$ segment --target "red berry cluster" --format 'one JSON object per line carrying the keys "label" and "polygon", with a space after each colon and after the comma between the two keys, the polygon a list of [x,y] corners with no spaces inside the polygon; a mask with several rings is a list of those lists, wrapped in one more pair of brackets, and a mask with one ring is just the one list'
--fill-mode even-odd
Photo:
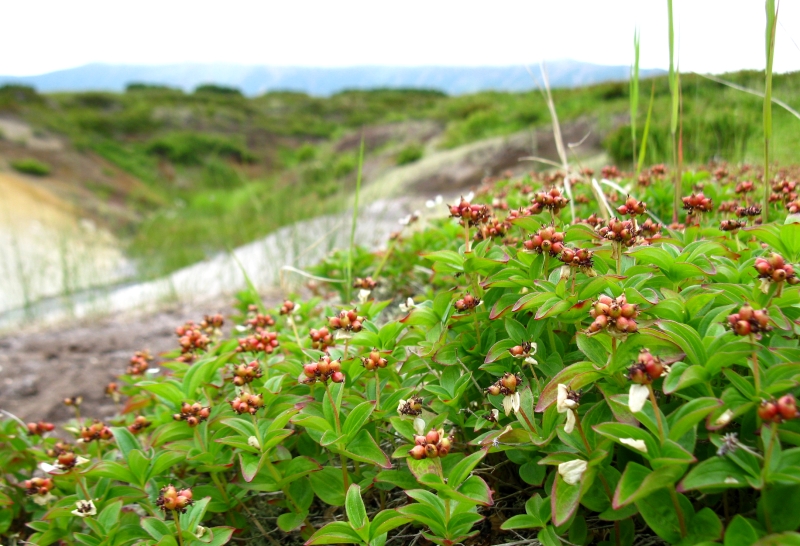
{"label": "red berry cluster", "polygon": [[224,317],[218,313],[213,315],[205,315],[199,326],[200,330],[207,334],[209,336],[216,336],[220,335],[222,326],[224,325]]}
{"label": "red berry cluster", "polygon": [[593,253],[587,249],[578,248],[574,249],[570,248],[564,248],[559,258],[560,261],[572,267],[588,269],[593,267]]}
{"label": "red berry cluster", "polygon": [[532,342],[525,341],[520,344],[510,348],[509,352],[513,358],[523,358],[529,354],[533,347]]}
{"label": "red berry cluster", "polygon": [[150,364],[154,359],[148,351],[137,351],[130,359],[126,372],[129,375],[135,376],[144,374],[146,370],[150,367]]}
{"label": "red berry cluster", "polygon": [[236,352],[250,352],[254,353],[261,352],[271,354],[279,345],[276,332],[259,331],[244,338],[239,338]]}
{"label": "red berry cluster", "polygon": [[74,407],[80,407],[83,401],[83,397],[78,395],[79,396],[74,396],[63,399],[63,404],[67,406]]}
{"label": "red berry cluster", "polygon": [[725,219],[720,222],[720,230],[727,232],[736,231],[747,226],[747,221],[743,219],[738,220],[736,219]]}
{"label": "red berry cluster", "polygon": [[795,181],[785,179],[772,185],[773,196],[778,197],[774,200],[794,201],[799,196],[797,195],[798,183]]}
{"label": "red berry cluster", "polygon": [[639,354],[636,361],[628,370],[628,376],[631,381],[638,384],[649,384],[662,376],[665,369],[660,359],[650,353],[648,349],[642,349]]}
{"label": "red berry cluster", "polygon": [[584,223],[589,225],[596,229],[604,223],[603,219],[599,217],[594,213],[588,217],[579,221],[580,223]]}
{"label": "red berry cluster", "polygon": [[398,408],[398,413],[403,414],[401,415],[417,416],[421,414],[422,410],[423,399],[417,395],[413,395],[407,400],[402,402]]}
{"label": "red berry cluster", "polygon": [[342,329],[346,331],[358,332],[361,331],[363,322],[366,320],[365,317],[359,316],[356,308],[351,310],[343,310],[336,316],[328,318],[328,326],[335,330]]}
{"label": "red berry cluster", "polygon": [[635,320],[639,314],[638,306],[627,302],[626,296],[623,294],[614,299],[606,295],[600,295],[589,312],[594,321],[589,328],[590,333],[598,332],[607,328],[614,333],[634,333],[638,331],[638,326]]}
{"label": "red berry cluster", "polygon": [[27,423],[26,427],[29,435],[33,436],[35,435],[40,436],[47,432],[54,430],[55,426],[54,424],[42,421],[37,422],[39,423]]}
{"label": "red berry cluster", "polygon": [[258,331],[263,330],[276,324],[275,319],[271,315],[259,313],[255,313],[246,320],[246,325],[253,329]]}
{"label": "red berry cluster", "polygon": [[552,256],[557,256],[564,248],[564,233],[556,231],[555,226],[547,226],[542,228],[522,244],[526,250],[540,253],[547,252]]}
{"label": "red berry cluster", "polygon": [[187,323],[176,328],[175,332],[179,339],[179,343],[181,350],[181,356],[177,358],[178,361],[190,363],[194,360],[197,352],[205,350],[210,343],[209,337],[192,321],[188,321]]}
{"label": "red berry cluster", "polygon": [[786,207],[787,211],[791,214],[795,214],[800,213],[800,199],[797,199],[788,203],[787,203]]}
{"label": "red berry cluster", "polygon": [[449,205],[450,216],[461,219],[460,223],[465,223],[470,226],[476,226],[489,220],[490,213],[488,205],[471,204],[462,197],[460,202],[456,205]]}
{"label": "red berry cluster", "polygon": [[173,419],[177,421],[185,421],[190,427],[194,427],[207,420],[210,415],[210,407],[204,407],[199,403],[190,404],[187,402],[183,402],[179,413],[173,415]]}
{"label": "red berry cluster", "polygon": [[331,347],[335,345],[335,341],[326,326],[319,329],[310,329],[309,335],[312,341],[312,348],[316,350],[326,351],[328,347]]}
{"label": "red berry cluster", "polygon": [[85,443],[89,443],[93,441],[106,440],[110,440],[113,436],[111,430],[103,423],[95,419],[92,425],[82,427],[80,434],[81,440]]}
{"label": "red berry cluster", "polygon": [[538,214],[545,210],[550,210],[553,214],[557,214],[568,205],[570,199],[566,199],[558,188],[554,187],[548,191],[537,192],[531,201],[532,205],[529,209],[531,214]]}
{"label": "red berry cluster", "polygon": [[456,310],[460,312],[464,312],[473,309],[480,304],[481,300],[467,293],[460,299],[456,301],[454,305]]}
{"label": "red berry cluster", "polygon": [[797,409],[795,397],[791,394],[786,394],[777,400],[763,401],[757,411],[760,418],[766,422],[771,422],[780,423],[786,420],[794,419],[800,417]]}
{"label": "red berry cluster", "polygon": [[753,192],[756,189],[752,181],[740,181],[735,187],[735,194],[744,194]]}
{"label": "red berry cluster", "polygon": [[159,496],[156,501],[156,505],[165,512],[175,510],[185,514],[188,507],[194,504],[192,490],[188,488],[179,490],[170,484],[161,489]]}
{"label": "red berry cluster", "polygon": [[757,205],[753,205],[746,207],[737,207],[734,213],[740,218],[752,217],[759,216],[762,211],[761,207]]}
{"label": "red berry cluster", "polygon": [[251,382],[256,379],[262,377],[262,372],[260,364],[256,359],[247,364],[240,364],[234,368],[234,375],[232,381],[236,386],[240,387]]}
{"label": "red berry cluster", "polygon": [[774,252],[769,258],[756,258],[754,266],[760,278],[775,282],[781,282],[786,281],[788,284],[793,285],[800,283],[800,279],[796,276],[792,265],[786,263],[782,256]]}
{"label": "red berry cluster", "polygon": [[730,200],[728,201],[722,201],[719,205],[717,209],[718,212],[722,212],[735,213],[740,206],[736,200]]}
{"label": "red berry cluster", "polygon": [[362,364],[368,371],[372,371],[378,368],[385,368],[388,362],[386,358],[381,357],[380,353],[377,349],[373,349],[368,356],[362,358]]}
{"label": "red berry cluster", "polygon": [[318,362],[306,364],[304,367],[303,372],[298,379],[299,382],[305,384],[313,384],[318,380],[324,382],[330,380],[335,383],[344,383],[345,377],[341,370],[341,360],[332,360],[327,354],[320,357]]}
{"label": "red berry cluster", "polygon": [[662,225],[658,223],[654,222],[649,218],[640,225],[641,235],[648,238],[654,238],[660,235]]}
{"label": "red berry cluster", "polygon": [[369,276],[365,278],[356,278],[353,283],[353,288],[358,288],[366,290],[373,290],[379,283]]}
{"label": "red berry cluster", "polygon": [[415,446],[409,451],[409,455],[416,460],[421,460],[427,458],[445,457],[449,452],[454,441],[452,436],[446,437],[435,430],[431,430],[425,436],[419,435],[415,435]]}
{"label": "red berry cluster", "polygon": [[501,378],[486,389],[486,392],[491,395],[510,395],[515,393],[518,387],[522,382],[522,376],[519,374],[514,374],[506,371]]}
{"label": "red berry cluster", "polygon": [[738,312],[727,316],[727,320],[736,335],[744,336],[755,334],[760,337],[760,333],[771,330],[769,323],[769,318],[766,310],[754,310],[750,305],[743,305]]}
{"label": "red berry cluster", "polygon": [[602,177],[607,179],[618,178],[622,175],[619,170],[615,165],[608,165],[601,168],[601,173]]}
{"label": "red berry cluster", "polygon": [[53,478],[40,478],[36,477],[29,480],[24,480],[23,485],[28,495],[47,495],[55,486]]}
{"label": "red berry cluster", "polygon": [[106,396],[113,398],[115,402],[118,401],[120,395],[119,386],[116,382],[111,382],[107,384],[104,392]]}
{"label": "red berry cluster", "polygon": [[285,300],[282,305],[280,309],[280,313],[281,315],[285,315],[289,314],[293,312],[296,306],[297,305],[293,302],[289,300]]}
{"label": "red berry cluster", "polygon": [[74,451],[74,449],[72,445],[66,442],[59,441],[51,448],[46,451],[47,457],[55,458],[62,454]]}
{"label": "red berry cluster", "polygon": [[262,394],[255,395],[244,392],[240,392],[240,394],[230,402],[233,411],[239,414],[248,413],[255,415],[260,408],[264,407],[264,402]]}
{"label": "red berry cluster", "polygon": [[617,212],[621,215],[626,215],[632,217],[639,215],[643,215],[646,211],[646,203],[642,201],[638,201],[634,198],[628,195],[625,204],[624,204],[617,208]]}
{"label": "red berry cluster", "polygon": [[598,230],[598,234],[605,239],[622,244],[629,247],[633,246],[636,242],[636,240],[641,231],[633,220],[620,220],[615,218],[611,218],[606,225],[602,227]]}
{"label": "red berry cluster", "polygon": [[144,430],[145,428],[149,427],[152,423],[142,416],[137,416],[134,420],[132,424],[128,425],[128,430],[133,434],[137,434]]}
{"label": "red berry cluster", "polygon": [[713,174],[713,175],[717,181],[720,181],[729,176],[729,171],[723,166],[716,168],[715,170]]}
{"label": "red berry cluster", "polygon": [[713,207],[712,200],[701,192],[696,194],[694,193],[688,196],[682,198],[683,206],[684,210],[687,210],[691,214],[707,212],[711,211]]}
{"label": "red berry cluster", "polygon": [[501,221],[494,217],[491,217],[485,225],[479,227],[474,237],[475,242],[493,238],[504,237],[510,227],[509,222]]}
{"label": "red berry cluster", "polygon": [[61,450],[56,456],[56,464],[59,468],[63,470],[67,470],[72,469],[76,465],[78,461],[78,457],[71,447],[66,446],[68,449]]}

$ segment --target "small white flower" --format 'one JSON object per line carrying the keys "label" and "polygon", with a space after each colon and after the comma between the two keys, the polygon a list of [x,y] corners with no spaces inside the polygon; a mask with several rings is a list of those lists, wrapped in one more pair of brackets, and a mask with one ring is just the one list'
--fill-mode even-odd
{"label": "small white flower", "polygon": [[50,473],[57,469],[57,467],[48,463],[43,462],[39,464],[39,468],[44,472],[46,473]]}
{"label": "small white flower", "polygon": [[560,413],[567,413],[567,419],[564,430],[568,434],[572,433],[573,430],[576,423],[576,418],[573,410],[577,406],[577,402],[568,397],[569,389],[565,384],[558,384],[557,401],[557,411]]}
{"label": "small white flower", "polygon": [[401,399],[399,402],[397,410],[398,413],[401,413],[401,411],[404,407],[407,402],[406,400]]}
{"label": "small white flower", "polygon": [[628,404],[631,411],[634,413],[641,412],[649,396],[649,390],[647,386],[639,384],[632,384],[630,387]]}
{"label": "small white flower", "polygon": [[421,436],[425,434],[425,430],[426,426],[425,422],[422,418],[416,417],[413,422],[413,427],[416,433]]}
{"label": "small white flower", "polygon": [[648,452],[647,447],[644,441],[639,439],[639,440],[631,438],[621,438],[620,441],[621,443],[639,451],[646,454]]}
{"label": "small white flower", "polygon": [[508,416],[512,412],[518,412],[520,408],[520,397],[519,392],[515,392],[512,394],[506,395],[503,400],[503,405],[506,416]]}
{"label": "small white flower", "polygon": [[416,307],[414,300],[410,297],[408,297],[404,305],[403,303],[399,304],[399,308],[402,312],[407,313],[412,309]]}
{"label": "small white flower", "polygon": [[576,422],[576,417],[574,411],[571,410],[567,412],[567,419],[565,424],[564,431],[567,434],[571,434],[574,429]]}
{"label": "small white flower", "polygon": [[587,461],[577,459],[570,461],[558,465],[558,472],[566,483],[570,485],[576,485],[581,479],[588,466]]}
{"label": "small white flower", "polygon": [[491,419],[496,422],[498,420],[499,416],[499,411],[495,408],[493,408],[490,413],[491,415]]}
{"label": "small white flower", "polygon": [[725,426],[730,422],[734,415],[732,411],[728,409],[715,420],[715,425],[721,426]]}
{"label": "small white flower", "polygon": [[529,355],[525,358],[524,362],[527,364],[532,365],[538,365],[538,362],[533,356]]}
{"label": "small white flower", "polygon": [[350,339],[353,337],[349,332],[339,329],[341,330],[336,330],[334,334],[334,339],[339,340],[343,340]]}
{"label": "small white flower", "polygon": [[257,438],[254,436],[250,436],[247,441],[248,445],[255,448],[260,449],[260,445]]}
{"label": "small white flower", "polygon": [[96,508],[94,504],[91,500],[83,500],[76,502],[76,510],[73,510],[71,513],[76,516],[81,517],[93,516],[97,514]]}
{"label": "small white flower", "polygon": [[725,478],[724,483],[729,484],[738,484],[739,482],[738,480],[730,476],[729,476]]}
{"label": "small white flower", "polygon": [[207,528],[200,525],[199,525],[195,528],[194,533],[193,533],[195,537],[199,539],[204,536],[207,530]]}
{"label": "small white flower", "polygon": [[767,294],[770,290],[771,283],[770,282],[767,278],[762,278],[760,281],[760,285],[759,287],[761,291],[765,294]]}
{"label": "small white flower", "polygon": [[80,456],[79,455],[76,459],[75,465],[77,466],[86,464],[90,462],[90,460]]}
{"label": "small white flower", "polygon": [[36,504],[42,506],[46,505],[49,502],[56,499],[54,495],[48,491],[45,495],[40,495],[38,494],[33,496],[33,499]]}
{"label": "small white flower", "polygon": [[161,372],[160,368],[147,368],[149,369],[145,370],[145,374],[151,375],[155,375]]}
{"label": "small white flower", "polygon": [[434,208],[437,206],[441,205],[443,202],[443,198],[441,195],[437,195],[434,200],[427,200],[426,203],[426,207],[429,208]]}
{"label": "small white flower", "polygon": [[358,300],[360,305],[364,305],[367,301],[371,292],[370,290],[362,289],[359,292],[358,296]]}

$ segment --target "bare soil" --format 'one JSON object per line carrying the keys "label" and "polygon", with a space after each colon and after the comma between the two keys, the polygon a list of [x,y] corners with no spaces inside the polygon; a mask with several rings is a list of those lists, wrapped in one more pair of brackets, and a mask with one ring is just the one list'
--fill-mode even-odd
{"label": "bare soil", "polygon": [[[62,403],[64,398],[79,395],[83,397],[82,416],[103,419],[113,416],[116,410],[113,401],[103,393],[106,385],[124,372],[130,358],[137,351],[147,349],[155,356],[178,348],[174,329],[188,320],[200,321],[205,314],[220,312],[227,317],[233,313],[232,302],[225,298],[192,305],[176,305],[151,314],[133,313],[105,318],[97,321],[41,331],[33,330],[0,338],[0,408],[27,422],[42,419],[49,422],[62,423],[74,416],[73,410]],[[265,304],[272,306],[279,301],[277,292],[264,296]]]}

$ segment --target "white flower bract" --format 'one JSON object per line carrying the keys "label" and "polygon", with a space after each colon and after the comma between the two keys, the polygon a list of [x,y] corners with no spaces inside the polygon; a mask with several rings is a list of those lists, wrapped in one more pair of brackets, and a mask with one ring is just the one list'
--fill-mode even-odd
{"label": "white flower bract", "polygon": [[620,441],[621,443],[639,451],[646,454],[648,452],[646,444],[643,440],[630,438],[621,438]]}
{"label": "white flower bract", "polygon": [[629,409],[634,413],[641,412],[649,396],[649,390],[647,386],[638,384],[632,384],[629,391],[628,402]]}
{"label": "white flower bract", "polygon": [[728,409],[718,417],[715,421],[715,425],[724,426],[728,424],[732,420],[734,413],[729,409]]}
{"label": "white flower bract", "polygon": [[558,472],[566,483],[570,485],[576,485],[581,479],[587,468],[588,465],[587,461],[576,459],[558,465]]}
{"label": "white flower bract", "polygon": [[97,514],[96,508],[94,504],[91,500],[82,500],[77,502],[76,503],[76,509],[71,512],[74,516],[82,517],[93,516]]}
{"label": "white flower bract", "polygon": [[399,306],[398,306],[401,311],[402,312],[407,313],[412,309],[416,307],[414,300],[410,297],[408,297],[404,305],[402,302]]}
{"label": "white flower bract", "polygon": [[421,436],[425,434],[425,429],[426,425],[424,420],[418,417],[414,419],[413,426],[416,433]]}
{"label": "white flower bract", "polygon": [[576,423],[576,417],[573,410],[577,405],[576,401],[571,399],[568,397],[569,391],[568,387],[563,384],[558,384],[557,401],[557,411],[560,413],[567,413],[567,419],[564,430],[568,435],[572,432]]}
{"label": "white flower bract", "polygon": [[518,412],[520,408],[520,397],[519,392],[515,392],[512,394],[506,395],[503,400],[503,406],[505,413],[508,416],[512,412]]}
{"label": "white flower bract", "polygon": [[362,305],[366,303],[368,299],[371,292],[370,290],[365,289],[361,289],[358,294],[358,298],[360,305]]}

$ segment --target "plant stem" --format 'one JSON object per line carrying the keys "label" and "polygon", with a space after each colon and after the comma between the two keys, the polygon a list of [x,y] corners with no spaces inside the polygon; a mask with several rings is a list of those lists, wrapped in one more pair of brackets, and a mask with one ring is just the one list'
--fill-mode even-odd
{"label": "plant stem", "polygon": [[544,259],[543,271],[544,277],[545,282],[549,279],[549,252],[545,252],[543,253]]}
{"label": "plant stem", "polygon": [[576,426],[582,439],[584,445],[587,451],[588,456],[593,452],[583,429],[580,418],[577,411],[573,409],[568,410],[573,412],[575,416]]}
{"label": "plant stem", "polygon": [[469,225],[468,221],[464,220],[463,219],[464,223],[465,245],[465,252],[467,253],[471,252],[471,245],[469,233]]}
{"label": "plant stem", "polygon": [[621,276],[622,272],[622,252],[620,243],[616,242],[612,242],[613,254],[615,259],[616,267],[616,274]]}
{"label": "plant stem", "polygon": [[179,546],[183,546],[183,541],[182,532],[179,519],[180,519],[177,511],[173,510],[172,509],[172,513],[175,524],[178,537]]}
{"label": "plant stem", "polygon": [[[766,493],[767,485],[767,481],[774,445],[777,440],[778,424],[779,423],[773,422],[771,426],[770,437],[770,442],[765,451],[764,462],[761,479],[763,484],[762,496]],[[765,525],[769,533],[773,532],[769,510],[766,506],[763,512],[764,514]]]}
{"label": "plant stem", "polygon": [[517,414],[521,415],[530,428],[534,433],[539,434],[535,422],[535,418],[532,420],[529,418],[522,407],[521,407]]}
{"label": "plant stem", "polygon": [[750,337],[753,345],[752,360],[752,370],[754,378],[754,383],[756,394],[757,396],[761,389],[760,370],[757,352],[757,344],[755,338],[755,336],[751,334]]}
{"label": "plant stem", "polygon": [[649,393],[650,399],[653,406],[654,413],[656,418],[657,424],[659,430],[659,434],[662,444],[666,440],[662,419],[661,414],[654,391],[651,384],[647,385]]}
{"label": "plant stem", "polygon": [[[341,427],[339,413],[328,386],[327,381],[324,381],[323,384],[332,408],[334,415],[337,436],[341,434]],[[349,487],[349,479],[347,471],[347,457],[342,453],[340,453],[340,458],[342,469],[344,490],[345,496]]]}
{"label": "plant stem", "polygon": [[358,208],[362,177],[365,141],[363,131],[362,133],[358,163],[355,198],[354,199],[354,205],[350,236],[348,257],[346,267],[345,303],[350,303],[352,285],[353,261],[353,256],[355,249],[355,235],[358,217]]}
{"label": "plant stem", "polygon": [[383,268],[387,262],[394,248],[395,240],[391,239],[385,253],[381,261],[373,274],[374,279],[377,280]]}
{"label": "plant stem", "polygon": [[679,499],[673,484],[668,487],[672,502],[678,518],[681,535],[683,537],[687,537],[687,529],[684,515],[680,505]]}

